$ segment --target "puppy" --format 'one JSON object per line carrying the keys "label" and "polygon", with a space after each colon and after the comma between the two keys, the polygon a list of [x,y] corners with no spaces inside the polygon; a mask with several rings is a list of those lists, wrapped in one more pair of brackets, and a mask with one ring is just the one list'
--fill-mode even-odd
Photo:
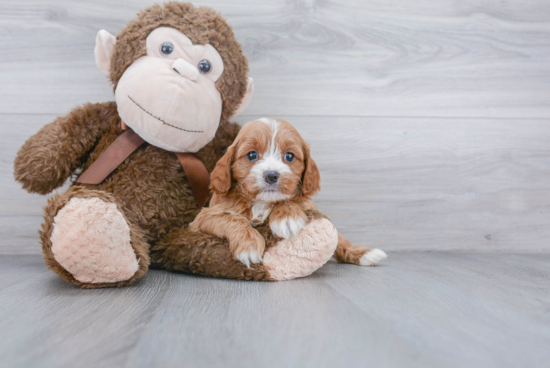
{"label": "puppy", "polygon": [[[231,252],[236,259],[247,265],[261,262],[265,247],[265,240],[254,227],[268,221],[273,234],[284,239],[288,239],[298,234],[307,224],[306,210],[316,210],[311,198],[320,190],[320,175],[316,164],[310,156],[310,148],[294,127],[284,120],[267,118],[262,118],[246,124],[241,130],[233,143],[217,164],[211,175],[211,188],[214,193],[208,208],[204,208],[190,225],[191,230],[200,231],[228,239]],[[353,245],[339,233],[337,249],[334,256],[338,262],[362,265],[375,265],[387,257],[383,251]]]}

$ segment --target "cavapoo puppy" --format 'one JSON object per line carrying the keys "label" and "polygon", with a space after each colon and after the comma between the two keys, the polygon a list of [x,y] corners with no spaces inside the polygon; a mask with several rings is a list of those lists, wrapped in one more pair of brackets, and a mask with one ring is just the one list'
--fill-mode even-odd
{"label": "cavapoo puppy", "polygon": [[[265,247],[265,240],[254,227],[267,221],[273,234],[281,238],[288,239],[298,234],[307,223],[306,211],[316,209],[311,199],[320,189],[320,175],[316,164],[310,156],[310,148],[294,127],[284,120],[268,118],[263,118],[246,124],[241,130],[233,143],[217,164],[211,175],[211,188],[214,193],[208,208],[204,208],[190,225],[191,230],[200,231],[228,239],[233,256],[246,265],[261,262]],[[338,262],[362,265],[375,265],[387,257],[383,251],[353,245],[338,233],[338,245],[334,256]]]}

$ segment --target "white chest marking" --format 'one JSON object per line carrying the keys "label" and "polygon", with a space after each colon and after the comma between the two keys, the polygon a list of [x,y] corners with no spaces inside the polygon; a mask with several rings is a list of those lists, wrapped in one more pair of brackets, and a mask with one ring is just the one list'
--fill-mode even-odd
{"label": "white chest marking", "polygon": [[254,203],[252,206],[252,218],[251,222],[255,225],[258,225],[264,223],[267,218],[268,218],[272,208],[272,204],[268,203]]}

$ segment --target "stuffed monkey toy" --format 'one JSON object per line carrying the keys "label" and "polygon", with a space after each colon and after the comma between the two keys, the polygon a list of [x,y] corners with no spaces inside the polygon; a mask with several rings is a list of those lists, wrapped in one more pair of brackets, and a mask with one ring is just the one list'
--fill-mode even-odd
{"label": "stuffed monkey toy", "polygon": [[208,199],[208,175],[237,135],[240,126],[228,120],[246,107],[253,93],[253,81],[248,75],[247,60],[229,25],[217,12],[205,7],[196,8],[186,3],[171,2],[145,9],[115,37],[104,30],[99,31],[96,41],[95,56],[98,67],[112,81],[116,101],[83,105],[45,126],[21,147],[15,161],[15,178],[30,193],[49,194],[70,178],[72,185],[66,192],[53,195],[45,208],[40,238],[46,264],[66,281],[85,288],[92,288],[128,285],[145,275],[149,267],[192,273],[208,276],[250,280],[284,280],[309,275],[329,260],[336,247],[338,234],[332,223],[318,212],[308,213],[312,221],[297,236],[289,240],[275,239],[266,226],[257,229],[265,237],[267,248],[263,263],[248,267],[231,257],[227,241],[210,235],[190,232],[188,226]]}

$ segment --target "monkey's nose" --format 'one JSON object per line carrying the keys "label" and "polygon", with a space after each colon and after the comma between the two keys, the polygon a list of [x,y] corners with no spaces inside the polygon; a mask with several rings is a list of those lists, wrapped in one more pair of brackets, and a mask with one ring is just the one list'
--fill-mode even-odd
{"label": "monkey's nose", "polygon": [[190,79],[191,81],[195,81],[198,79],[199,73],[198,68],[195,66],[184,60],[185,59],[177,58],[172,65],[173,70],[184,77]]}
{"label": "monkey's nose", "polygon": [[268,171],[264,173],[264,180],[269,184],[273,184],[277,182],[279,177],[279,173],[274,171]]}

